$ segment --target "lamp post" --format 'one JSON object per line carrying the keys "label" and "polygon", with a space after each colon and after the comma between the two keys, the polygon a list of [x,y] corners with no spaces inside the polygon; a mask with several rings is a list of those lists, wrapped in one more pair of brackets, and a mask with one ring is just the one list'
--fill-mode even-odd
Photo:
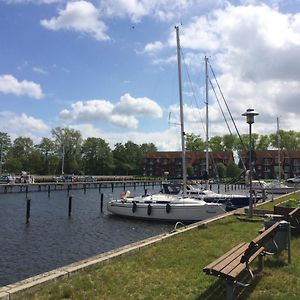
{"label": "lamp post", "polygon": [[249,195],[249,212],[251,218],[253,214],[253,206],[252,187],[252,174],[253,170],[252,159],[252,125],[254,122],[254,117],[260,114],[256,112],[255,113],[254,109],[248,108],[245,113],[244,113],[241,115],[246,117],[246,121],[249,125],[249,170],[249,190],[250,188]]}

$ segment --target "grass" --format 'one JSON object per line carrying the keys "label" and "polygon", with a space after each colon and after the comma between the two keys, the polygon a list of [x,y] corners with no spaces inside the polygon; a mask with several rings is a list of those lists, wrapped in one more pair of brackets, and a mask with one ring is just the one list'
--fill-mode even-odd
{"label": "grass", "polygon": [[[252,222],[248,223],[239,221],[234,215],[220,221],[209,224],[206,229],[193,229],[159,243],[146,248],[139,252],[120,257],[111,261],[107,264],[92,267],[89,271],[79,273],[71,277],[45,287],[34,293],[23,295],[18,299],[54,300],[59,299],[190,299],[225,299],[225,287],[223,282],[214,277],[205,275],[202,270],[205,266],[240,242],[248,242],[258,234],[258,230],[262,227],[262,223]],[[254,283],[244,291],[237,290],[238,293],[242,292],[239,299],[298,299],[300,294],[300,237],[293,237],[292,244],[292,264],[288,265],[286,252],[278,257],[267,257],[264,270],[256,276]],[[277,203],[276,199],[272,204],[267,204],[268,208]],[[300,193],[292,196],[300,199]]]}

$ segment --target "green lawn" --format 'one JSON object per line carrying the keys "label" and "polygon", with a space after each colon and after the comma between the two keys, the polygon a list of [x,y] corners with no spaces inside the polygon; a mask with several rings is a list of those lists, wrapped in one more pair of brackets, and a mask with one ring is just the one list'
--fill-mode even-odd
{"label": "green lawn", "polygon": [[[159,243],[146,248],[141,251],[117,258],[104,265],[92,267],[89,271],[76,274],[72,277],[47,286],[32,294],[23,295],[18,299],[81,299],[163,299],[225,299],[225,287],[223,282],[214,277],[205,275],[202,270],[205,266],[240,242],[248,242],[258,234],[258,230],[262,227],[262,223],[240,221],[234,216],[218,221],[210,224],[204,229],[193,229]],[[264,270],[256,276],[252,286],[243,291],[237,290],[240,294],[240,299],[299,299],[300,291],[300,237],[292,237],[292,264],[288,266],[286,253],[276,257],[267,257]],[[269,209],[277,202],[275,201],[267,205]],[[300,197],[299,192],[292,197]]]}

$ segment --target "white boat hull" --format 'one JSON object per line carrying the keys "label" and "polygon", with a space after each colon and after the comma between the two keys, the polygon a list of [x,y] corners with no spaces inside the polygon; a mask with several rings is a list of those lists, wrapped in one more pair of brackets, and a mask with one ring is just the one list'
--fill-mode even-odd
{"label": "white boat hull", "polygon": [[180,201],[177,203],[143,203],[127,202],[123,202],[119,200],[110,200],[108,204],[107,208],[109,212],[121,216],[140,219],[156,220],[165,221],[178,221],[189,222],[198,221],[210,218],[225,213],[224,206],[219,204],[211,203],[203,203],[204,201],[197,203],[197,200],[190,202],[184,203],[184,201]]}

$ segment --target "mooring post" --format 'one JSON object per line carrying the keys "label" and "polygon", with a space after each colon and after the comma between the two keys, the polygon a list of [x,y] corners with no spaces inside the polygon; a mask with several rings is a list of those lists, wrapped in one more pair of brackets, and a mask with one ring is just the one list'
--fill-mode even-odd
{"label": "mooring post", "polygon": [[26,197],[27,199],[28,191],[28,186],[27,184],[25,189]]}
{"label": "mooring post", "polygon": [[26,212],[26,224],[30,223],[29,222],[30,217],[30,213],[31,199],[27,199]]}
{"label": "mooring post", "polygon": [[220,193],[220,185],[219,182],[217,188],[218,186],[218,193]]}
{"label": "mooring post", "polygon": [[50,197],[50,189],[51,191],[50,185],[48,185],[48,197]]}
{"label": "mooring post", "polygon": [[125,192],[126,187],[126,183],[124,181],[123,185],[123,189]]}
{"label": "mooring post", "polygon": [[83,185],[84,193],[85,195],[86,193],[86,184]]}
{"label": "mooring post", "polygon": [[69,196],[69,200],[68,211],[68,216],[70,217],[71,216],[72,208],[72,196]]}
{"label": "mooring post", "polygon": [[68,183],[67,189],[67,193],[69,196],[70,190],[70,185]]}
{"label": "mooring post", "polygon": [[147,189],[144,189],[144,195],[147,196]]}
{"label": "mooring post", "polygon": [[111,183],[111,184],[112,194],[114,190],[114,183]]}
{"label": "mooring post", "polygon": [[102,192],[101,194],[100,204],[100,208],[101,214],[103,211],[103,196],[104,196]]}

